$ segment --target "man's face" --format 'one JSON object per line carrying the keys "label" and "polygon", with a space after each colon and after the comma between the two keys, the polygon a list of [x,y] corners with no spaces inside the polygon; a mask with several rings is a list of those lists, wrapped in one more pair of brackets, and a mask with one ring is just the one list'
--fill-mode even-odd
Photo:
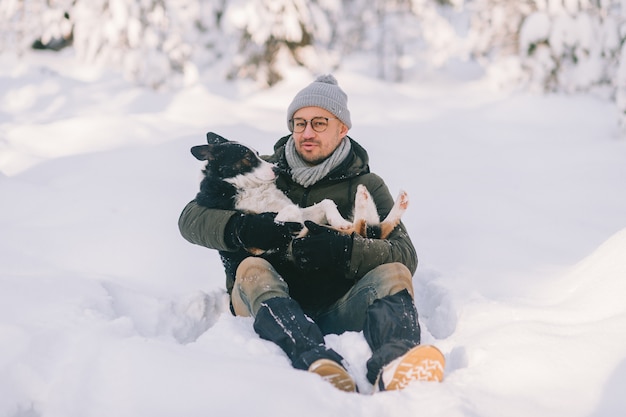
{"label": "man's face", "polygon": [[[331,113],[319,107],[304,107],[294,113],[293,119],[304,119],[306,126],[303,132],[293,134],[296,150],[303,160],[312,165],[316,165],[322,162],[331,155],[341,142],[348,132],[347,126],[345,125]],[[317,132],[311,125],[310,120],[317,117],[327,118],[328,127],[322,132]]]}

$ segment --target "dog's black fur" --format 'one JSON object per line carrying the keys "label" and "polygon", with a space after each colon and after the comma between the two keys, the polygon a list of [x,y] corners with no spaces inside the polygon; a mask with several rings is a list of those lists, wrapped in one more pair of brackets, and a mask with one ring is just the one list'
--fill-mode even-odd
{"label": "dog's black fur", "polygon": [[239,175],[249,173],[260,165],[260,159],[258,154],[250,148],[236,142],[229,141],[221,136],[209,131],[206,136],[208,145],[202,145],[191,147],[191,153],[199,160],[206,160],[207,164],[203,171],[203,178],[200,185],[200,190],[196,197],[197,203],[205,207],[231,210],[235,209],[237,190],[234,185],[223,180]]}

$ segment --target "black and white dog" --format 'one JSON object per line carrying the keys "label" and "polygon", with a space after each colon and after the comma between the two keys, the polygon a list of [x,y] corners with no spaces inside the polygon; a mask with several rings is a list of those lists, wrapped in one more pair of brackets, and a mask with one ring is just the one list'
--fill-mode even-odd
{"label": "black and white dog", "polygon": [[[352,222],[343,218],[332,200],[326,199],[309,207],[302,208],[296,205],[281,191],[276,187],[275,180],[277,176],[275,165],[261,159],[256,151],[240,143],[228,140],[210,131],[207,135],[208,144],[191,147],[191,154],[200,161],[206,161],[199,192],[196,197],[197,204],[207,207],[240,211],[248,213],[277,212],[276,222],[298,222],[302,223],[306,220],[331,227],[342,232],[349,233],[356,232],[366,237],[386,238],[399,223],[403,214],[408,206],[408,194],[402,190],[389,215],[381,222],[374,202],[366,187],[360,184],[357,188]],[[307,232],[303,231],[300,236]]]}

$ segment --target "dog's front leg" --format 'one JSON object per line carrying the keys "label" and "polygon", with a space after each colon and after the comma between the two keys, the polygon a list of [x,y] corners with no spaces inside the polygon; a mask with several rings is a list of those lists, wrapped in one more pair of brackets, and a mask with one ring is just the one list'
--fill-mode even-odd
{"label": "dog's front leg", "polygon": [[349,221],[343,218],[341,214],[340,214],[334,201],[326,199],[316,205],[321,209],[324,216],[327,224],[339,230],[347,230],[352,228],[353,224]]}
{"label": "dog's front leg", "polygon": [[295,205],[290,205],[281,209],[277,214],[275,218],[275,222],[297,222],[302,224],[304,223],[304,219],[300,208]]}
{"label": "dog's front leg", "polygon": [[[304,224],[305,217],[301,208],[295,205],[289,205],[280,210],[277,214],[275,218],[275,222],[294,222]],[[307,234],[308,230],[304,225],[302,229],[295,237],[302,237]]]}

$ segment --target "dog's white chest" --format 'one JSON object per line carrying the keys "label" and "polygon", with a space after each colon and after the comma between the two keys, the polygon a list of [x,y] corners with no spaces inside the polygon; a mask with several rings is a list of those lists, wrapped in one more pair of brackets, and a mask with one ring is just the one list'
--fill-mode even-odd
{"label": "dog's white chest", "polygon": [[236,209],[246,212],[258,213],[267,212],[279,212],[285,207],[293,204],[286,195],[276,188],[274,184],[272,183],[248,189],[244,189],[238,190],[235,206]]}

